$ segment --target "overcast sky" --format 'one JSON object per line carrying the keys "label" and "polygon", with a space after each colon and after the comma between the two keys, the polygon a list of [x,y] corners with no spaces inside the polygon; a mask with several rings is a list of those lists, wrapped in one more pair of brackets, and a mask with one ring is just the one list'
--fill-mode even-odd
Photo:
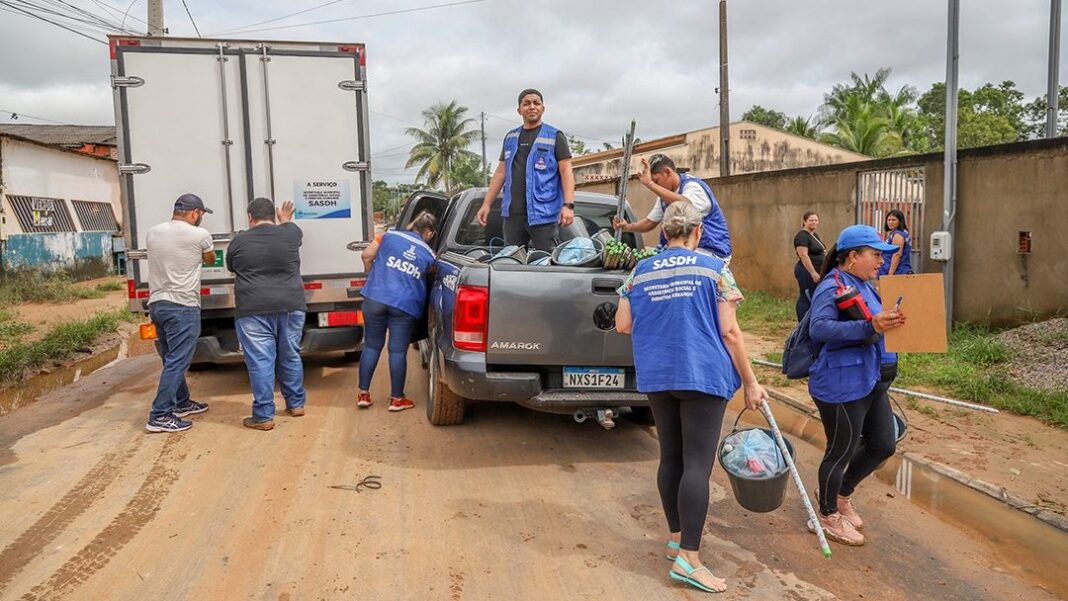
{"label": "overcast sky", "polygon": [[[599,147],[604,140],[617,143],[631,116],[638,120],[638,136],[646,140],[718,124],[718,1],[696,1],[486,0],[416,12],[247,33],[225,32],[323,4],[328,0],[186,0],[203,36],[362,42],[367,44],[375,179],[410,181],[414,170],[404,174],[406,127],[422,124],[421,111],[435,102],[456,99],[476,116],[486,110],[490,160],[497,155],[504,132],[518,123],[515,94],[524,87],[537,87],[546,95],[546,121]],[[946,2],[935,0],[898,0],[894,3],[847,0],[733,0],[729,1],[731,109],[735,121],[754,103],[795,115],[813,115],[832,84],[847,80],[850,72],[871,73],[883,66],[892,68],[891,88],[910,83],[923,91],[945,75]],[[43,22],[0,11],[0,109],[77,124],[112,124],[113,118],[106,47]],[[961,3],[961,85],[968,87],[1013,79],[1029,98],[1045,94],[1050,0],[967,0]],[[337,0],[332,5],[254,28],[261,29],[442,4],[450,0]],[[74,4],[103,14],[105,4],[131,10],[126,25],[143,28],[146,0],[67,0]],[[196,35],[180,0],[165,0],[166,25],[171,36]],[[1068,81],[1068,43],[1061,43],[1061,83]]]}

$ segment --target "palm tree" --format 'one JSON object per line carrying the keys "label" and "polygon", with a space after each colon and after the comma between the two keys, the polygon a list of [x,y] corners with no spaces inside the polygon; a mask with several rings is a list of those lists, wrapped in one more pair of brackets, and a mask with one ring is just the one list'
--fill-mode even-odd
{"label": "palm tree", "polygon": [[811,117],[807,118],[798,116],[787,121],[785,131],[792,134],[815,140],[819,135],[819,130],[818,123],[814,123]]}
{"label": "palm tree", "polygon": [[837,114],[831,116],[828,125],[831,131],[823,135],[822,141],[847,150],[874,157],[884,157],[898,153],[901,149],[901,135],[891,130],[891,125],[881,108],[859,97],[851,97],[846,100]]}
{"label": "palm tree", "polygon": [[446,192],[450,191],[454,179],[451,172],[461,157],[480,158],[466,148],[480,136],[478,129],[469,129],[474,123],[474,119],[465,116],[469,108],[458,105],[458,101],[454,100],[447,104],[440,102],[423,111],[426,130],[415,128],[407,128],[406,133],[418,140],[410,152],[405,168],[420,165],[415,181],[423,180],[431,188],[443,183]]}

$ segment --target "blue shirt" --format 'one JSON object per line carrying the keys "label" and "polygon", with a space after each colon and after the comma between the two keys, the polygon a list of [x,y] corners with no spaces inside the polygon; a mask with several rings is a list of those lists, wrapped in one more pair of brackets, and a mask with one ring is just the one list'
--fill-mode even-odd
{"label": "blue shirt", "polygon": [[904,242],[900,250],[901,254],[896,268],[894,274],[889,274],[890,264],[893,257],[899,251],[883,251],[883,263],[879,270],[879,276],[909,274],[914,273],[911,264],[911,235],[905,230],[898,229],[888,234],[886,238],[886,242],[891,244],[895,235],[901,236]]}
{"label": "blue shirt", "polygon": [[423,315],[427,293],[427,273],[435,261],[433,252],[418,233],[404,230],[392,230],[386,232],[381,241],[378,252],[367,281],[361,292],[364,297],[400,310],[418,319]]}
{"label": "blue shirt", "polygon": [[720,259],[681,248],[670,248],[660,254],[640,261],[621,294],[630,301],[633,322],[632,337],[634,361],[639,391],[645,393],[680,390],[695,391],[730,399],[740,386],[740,379],[721,336],[718,320],[718,280],[725,263]]}
{"label": "blue shirt", "polygon": [[862,399],[872,391],[880,378],[880,363],[896,363],[896,353],[886,353],[882,335],[876,344],[863,344],[876,332],[870,321],[841,319],[834,300],[838,287],[834,274],[838,275],[842,285],[856,287],[873,315],[882,311],[881,299],[870,282],[859,279],[847,272],[834,269],[816,287],[810,310],[810,336],[815,343],[824,345],[810,370],[809,391],[813,398],[830,403],[850,402]]}

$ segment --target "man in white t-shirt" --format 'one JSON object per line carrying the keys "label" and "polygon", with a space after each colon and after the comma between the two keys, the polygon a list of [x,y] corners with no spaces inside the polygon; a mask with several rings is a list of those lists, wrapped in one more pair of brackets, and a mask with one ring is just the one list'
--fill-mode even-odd
{"label": "man in white t-shirt", "polygon": [[211,234],[200,226],[205,213],[212,213],[195,194],[185,194],[176,199],[171,220],[150,228],[146,236],[148,256],[149,314],[157,332],[158,350],[163,362],[158,388],[146,426],[148,432],[176,432],[188,429],[193,425],[185,416],[208,411],[208,405],[191,400],[185,375],[191,363],[200,331],[200,298],[201,264],[215,262],[214,244]]}

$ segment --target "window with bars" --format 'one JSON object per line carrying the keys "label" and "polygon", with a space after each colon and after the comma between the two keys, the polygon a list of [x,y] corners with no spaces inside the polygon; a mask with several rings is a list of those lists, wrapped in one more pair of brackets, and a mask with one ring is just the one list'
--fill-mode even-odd
{"label": "window with bars", "polygon": [[71,200],[83,231],[117,232],[119,228],[111,203],[79,200]]}
{"label": "window with bars", "polygon": [[75,227],[65,201],[62,199],[13,195],[7,195],[8,200],[24,233],[67,232],[72,232],[76,231]]}

